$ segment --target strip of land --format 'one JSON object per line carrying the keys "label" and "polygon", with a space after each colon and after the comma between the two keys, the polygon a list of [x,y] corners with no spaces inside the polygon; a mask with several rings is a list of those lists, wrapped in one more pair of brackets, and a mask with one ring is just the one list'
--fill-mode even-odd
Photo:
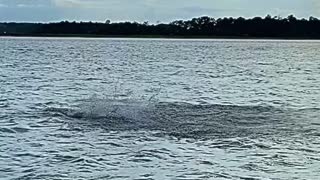
{"label": "strip of land", "polygon": [[23,36],[46,37],[88,37],[97,38],[101,37],[105,38],[108,37],[112,38],[116,37],[133,38],[222,38],[253,39],[257,38],[270,39],[320,39],[320,20],[314,17],[307,19],[298,19],[291,15],[285,18],[268,16],[264,17],[258,17],[247,19],[241,17],[237,18],[221,18],[217,19],[205,16],[188,20],[178,20],[168,23],[149,24],[148,22],[141,23],[135,22],[121,22],[111,23],[108,19],[105,23],[91,22],[72,22],[64,21],[56,23],[16,23],[12,22],[8,23],[0,23],[0,36]]}

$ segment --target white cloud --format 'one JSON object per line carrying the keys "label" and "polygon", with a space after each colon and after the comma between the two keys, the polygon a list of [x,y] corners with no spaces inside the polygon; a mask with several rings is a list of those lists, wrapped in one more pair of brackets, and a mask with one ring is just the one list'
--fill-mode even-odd
{"label": "white cloud", "polygon": [[3,8],[8,7],[8,6],[4,4],[0,4],[0,8]]}
{"label": "white cloud", "polygon": [[68,8],[98,8],[102,6],[104,4],[103,1],[91,0],[92,1],[82,0],[52,0],[52,1],[57,7]]}
{"label": "white cloud", "polygon": [[40,4],[17,4],[17,7],[22,8],[37,8],[46,7],[44,5]]}
{"label": "white cloud", "polygon": [[64,7],[68,8],[85,6],[85,2],[77,0],[53,0],[53,2],[56,6],[66,8]]}

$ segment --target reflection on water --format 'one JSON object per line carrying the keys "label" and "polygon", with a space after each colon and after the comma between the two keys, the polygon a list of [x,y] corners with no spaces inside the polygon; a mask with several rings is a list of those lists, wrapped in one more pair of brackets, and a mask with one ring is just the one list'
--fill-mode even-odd
{"label": "reflection on water", "polygon": [[1,38],[0,67],[0,179],[174,179],[315,179],[319,176],[320,154],[320,105],[319,80],[320,71],[318,41],[276,41],[254,40],[166,40],[110,39]]}

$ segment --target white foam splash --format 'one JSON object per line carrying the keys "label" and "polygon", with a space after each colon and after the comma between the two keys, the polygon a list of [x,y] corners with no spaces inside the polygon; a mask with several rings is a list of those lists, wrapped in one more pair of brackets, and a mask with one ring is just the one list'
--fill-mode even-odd
{"label": "white foam splash", "polygon": [[78,112],[74,115],[84,118],[96,119],[99,118],[120,118],[131,119],[136,120],[145,118],[151,112],[153,108],[153,102],[134,99],[122,99],[116,98],[118,99],[103,98],[101,99],[94,97],[83,101],[77,106]]}

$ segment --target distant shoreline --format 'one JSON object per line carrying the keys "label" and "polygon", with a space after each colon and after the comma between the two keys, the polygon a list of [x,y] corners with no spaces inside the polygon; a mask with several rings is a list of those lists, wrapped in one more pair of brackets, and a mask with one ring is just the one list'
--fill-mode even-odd
{"label": "distant shoreline", "polygon": [[247,19],[240,17],[236,18],[228,17],[220,18],[216,19],[211,17],[205,16],[193,18],[189,20],[175,20],[169,23],[165,23],[149,24],[147,21],[142,23],[125,21],[126,22],[112,22],[106,19],[105,23],[99,22],[78,22],[74,21],[72,22],[66,21],[46,23],[32,23],[0,22],[0,36],[31,37],[72,37],[95,38],[155,38],[178,39],[271,39],[294,40],[320,40],[320,19],[310,16],[309,19],[298,19],[292,15],[285,18],[268,15],[265,17],[256,17]]}
{"label": "distant shoreline", "polygon": [[260,40],[258,39],[265,40],[320,40],[320,38],[308,37],[263,37],[241,36],[190,36],[168,35],[105,35],[83,34],[9,34],[3,35],[5,34],[0,34],[0,37],[44,37],[69,38],[98,38],[96,39],[103,38],[130,38],[155,39],[245,39],[249,39],[255,40],[253,39]]}

